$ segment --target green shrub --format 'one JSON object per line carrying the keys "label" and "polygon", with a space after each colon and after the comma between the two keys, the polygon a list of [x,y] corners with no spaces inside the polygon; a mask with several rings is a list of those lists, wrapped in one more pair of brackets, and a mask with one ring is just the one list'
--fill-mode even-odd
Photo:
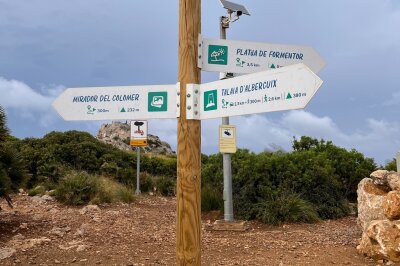
{"label": "green shrub", "polygon": [[55,191],[55,197],[62,202],[67,204],[74,205],[80,205],[88,203],[97,195],[99,194],[99,183],[97,178],[84,172],[72,172],[62,179],[59,185]]}
{"label": "green shrub", "polygon": [[[140,173],[140,188],[141,192],[148,192],[153,190],[155,183],[154,179],[153,181],[153,176],[145,172],[143,173],[144,172]],[[135,177],[134,183],[136,188],[136,178]],[[136,173],[135,176],[136,177]]]}
{"label": "green shrub", "polygon": [[384,168],[389,171],[397,171],[397,163],[396,158],[393,158],[391,161],[387,162]]}
{"label": "green shrub", "polygon": [[93,203],[104,203],[123,202],[128,203],[134,201],[134,194],[133,190],[121,184],[110,179],[101,176],[98,180],[98,192],[95,196],[91,201]]}
{"label": "green shrub", "polygon": [[46,190],[44,186],[38,185],[40,186],[36,186],[36,187],[29,190],[28,193],[29,196],[44,195],[46,192]]}
{"label": "green shrub", "polygon": [[62,179],[55,191],[55,197],[62,202],[72,205],[80,205],[88,203],[101,203],[124,202],[131,202],[134,200],[133,191],[125,186],[115,181],[108,178],[91,175],[85,172],[72,172]]}
{"label": "green shrub", "polygon": [[259,209],[257,213],[257,218],[263,222],[269,224],[279,224],[287,222],[304,222],[311,223],[319,221],[319,216],[313,204],[301,198],[298,194],[292,193],[282,193],[274,197],[273,196],[257,204],[257,208]]}
{"label": "green shrub", "polygon": [[5,170],[0,168],[0,197],[7,195],[11,192],[11,181]]}
{"label": "green shrub", "polygon": [[214,210],[223,210],[223,204],[224,204],[221,191],[216,188],[209,185],[206,185],[202,187],[201,192],[201,207],[202,211],[207,212]]}
{"label": "green shrub", "polygon": [[175,181],[171,178],[163,176],[157,179],[156,184],[157,189],[161,195],[166,196],[174,196],[176,193],[176,185]]}
{"label": "green shrub", "polygon": [[8,187],[7,190],[15,190],[21,187],[24,187],[27,181],[27,175],[25,165],[20,155],[14,147],[8,143],[0,143],[0,169],[8,178],[10,182]]}

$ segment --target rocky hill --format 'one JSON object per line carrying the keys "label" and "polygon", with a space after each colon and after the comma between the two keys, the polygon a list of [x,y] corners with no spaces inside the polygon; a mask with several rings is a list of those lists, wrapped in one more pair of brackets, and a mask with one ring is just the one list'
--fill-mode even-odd
{"label": "rocky hill", "polygon": [[[130,139],[130,124],[118,122],[113,122],[110,124],[103,124],[100,129],[96,137],[99,140],[105,143],[111,144],[119,149],[129,151],[136,150],[129,145]],[[148,134],[148,146],[143,148],[146,153],[151,153],[171,155],[175,153],[167,142],[161,141],[159,137],[154,135]]]}

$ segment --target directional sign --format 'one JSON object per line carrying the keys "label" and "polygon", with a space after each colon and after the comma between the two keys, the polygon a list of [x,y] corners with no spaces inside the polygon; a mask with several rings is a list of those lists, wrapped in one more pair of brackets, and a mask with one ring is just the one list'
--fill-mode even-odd
{"label": "directional sign", "polygon": [[198,67],[205,71],[210,71],[236,73],[253,73],[265,70],[278,68],[299,63],[305,63],[313,72],[318,73],[324,67],[325,63],[318,53],[313,48],[306,46],[285,45],[265,43],[249,42],[236,41],[220,39],[208,39],[199,37],[199,54]]}
{"label": "directional sign", "polygon": [[148,125],[147,121],[143,120],[145,121],[131,121],[131,128],[130,145],[138,147],[139,146],[147,146],[147,125]]}
{"label": "directional sign", "polygon": [[109,87],[71,88],[66,89],[53,103],[53,106],[60,115],[66,120],[107,120],[130,119],[167,118],[174,118],[179,117],[179,96],[177,96],[179,89],[179,84],[175,85],[133,86]]}
{"label": "directional sign", "polygon": [[191,84],[187,85],[187,119],[205,119],[232,116],[269,112],[304,108],[314,95],[322,84],[322,80],[307,67],[303,63],[290,66],[237,77],[199,85]]}

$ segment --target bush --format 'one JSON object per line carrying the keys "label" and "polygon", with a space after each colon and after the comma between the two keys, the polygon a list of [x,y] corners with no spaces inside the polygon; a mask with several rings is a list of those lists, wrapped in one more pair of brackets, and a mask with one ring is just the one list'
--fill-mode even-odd
{"label": "bush", "polygon": [[7,179],[10,181],[3,181],[5,185],[7,183],[9,187],[3,189],[10,191],[18,189],[22,186],[24,186],[27,181],[27,176],[25,166],[23,161],[18,153],[12,146],[7,143],[3,144],[0,144],[0,169],[6,177],[3,177],[3,180]]}
{"label": "bush", "polygon": [[[233,196],[234,209],[237,216],[243,219],[258,219],[264,222],[276,224],[283,222],[313,222],[320,218],[329,219],[343,217],[349,213],[348,202],[356,200],[357,183],[374,170],[376,166],[372,159],[366,158],[360,153],[354,150],[348,151],[323,140],[318,140],[307,137],[303,137],[299,140],[294,139],[293,144],[294,151],[289,153],[281,152],[264,152],[256,154],[249,151],[240,149],[232,156]],[[222,196],[223,185],[222,166],[222,158],[221,154],[202,157],[203,166],[202,171],[202,210],[206,211],[216,209],[223,205]]]}
{"label": "bush", "polygon": [[0,197],[4,196],[9,194],[11,189],[11,181],[5,170],[4,170],[0,168]]}
{"label": "bush", "polygon": [[[389,171],[397,171],[397,163],[396,158],[393,158],[391,161],[387,162],[384,168]],[[400,172],[400,169],[399,170]]]}
{"label": "bush", "polygon": [[[154,186],[154,181],[152,176],[145,172],[144,173],[140,173],[140,188],[141,192],[148,192],[153,190]],[[136,173],[135,175],[134,184],[136,188]]]}
{"label": "bush", "polygon": [[209,185],[206,185],[202,187],[201,194],[201,207],[202,211],[207,212],[214,210],[223,210],[223,206],[224,204],[221,191],[220,191],[216,188]]}
{"label": "bush", "polygon": [[95,197],[90,201],[93,203],[104,203],[123,202],[128,203],[134,201],[134,194],[133,190],[123,185],[112,180],[107,178],[102,177],[98,179],[98,192]]}
{"label": "bush", "polygon": [[38,185],[40,186],[36,186],[36,187],[29,190],[28,193],[29,196],[44,195],[46,192],[46,190],[44,186]]}
{"label": "bush", "polygon": [[62,179],[59,185],[55,191],[55,197],[62,202],[66,204],[75,205],[80,205],[88,203],[97,195],[99,194],[99,183],[96,177],[88,174],[84,172],[72,172]]}
{"label": "bush", "polygon": [[289,192],[285,192],[275,196],[271,196],[263,201],[257,204],[258,211],[257,212],[257,218],[263,222],[269,224],[279,224],[287,222],[304,222],[311,223],[319,221],[319,216],[313,204],[303,199],[297,194]]}
{"label": "bush", "polygon": [[174,196],[176,193],[176,185],[175,181],[171,178],[169,178],[164,176],[157,178],[156,185],[157,189],[161,195],[166,196]]}
{"label": "bush", "polygon": [[88,203],[101,203],[124,202],[131,202],[134,200],[133,191],[125,186],[105,177],[100,177],[91,175],[85,172],[72,172],[62,179],[55,191],[55,197],[62,202],[71,205],[80,205]]}

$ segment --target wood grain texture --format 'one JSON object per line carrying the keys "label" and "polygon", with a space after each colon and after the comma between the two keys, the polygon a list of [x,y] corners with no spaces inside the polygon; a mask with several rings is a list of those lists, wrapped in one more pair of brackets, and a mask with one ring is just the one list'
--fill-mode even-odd
{"label": "wood grain texture", "polygon": [[177,195],[177,244],[176,248],[177,252],[177,265],[201,265],[201,122],[199,121],[186,119],[186,84],[191,83],[200,84],[200,71],[197,66],[197,47],[198,35],[200,32],[200,10],[201,0],[180,0],[179,5],[179,50],[178,54],[179,58],[179,81],[181,85],[181,96],[180,117],[178,120],[178,134]]}

